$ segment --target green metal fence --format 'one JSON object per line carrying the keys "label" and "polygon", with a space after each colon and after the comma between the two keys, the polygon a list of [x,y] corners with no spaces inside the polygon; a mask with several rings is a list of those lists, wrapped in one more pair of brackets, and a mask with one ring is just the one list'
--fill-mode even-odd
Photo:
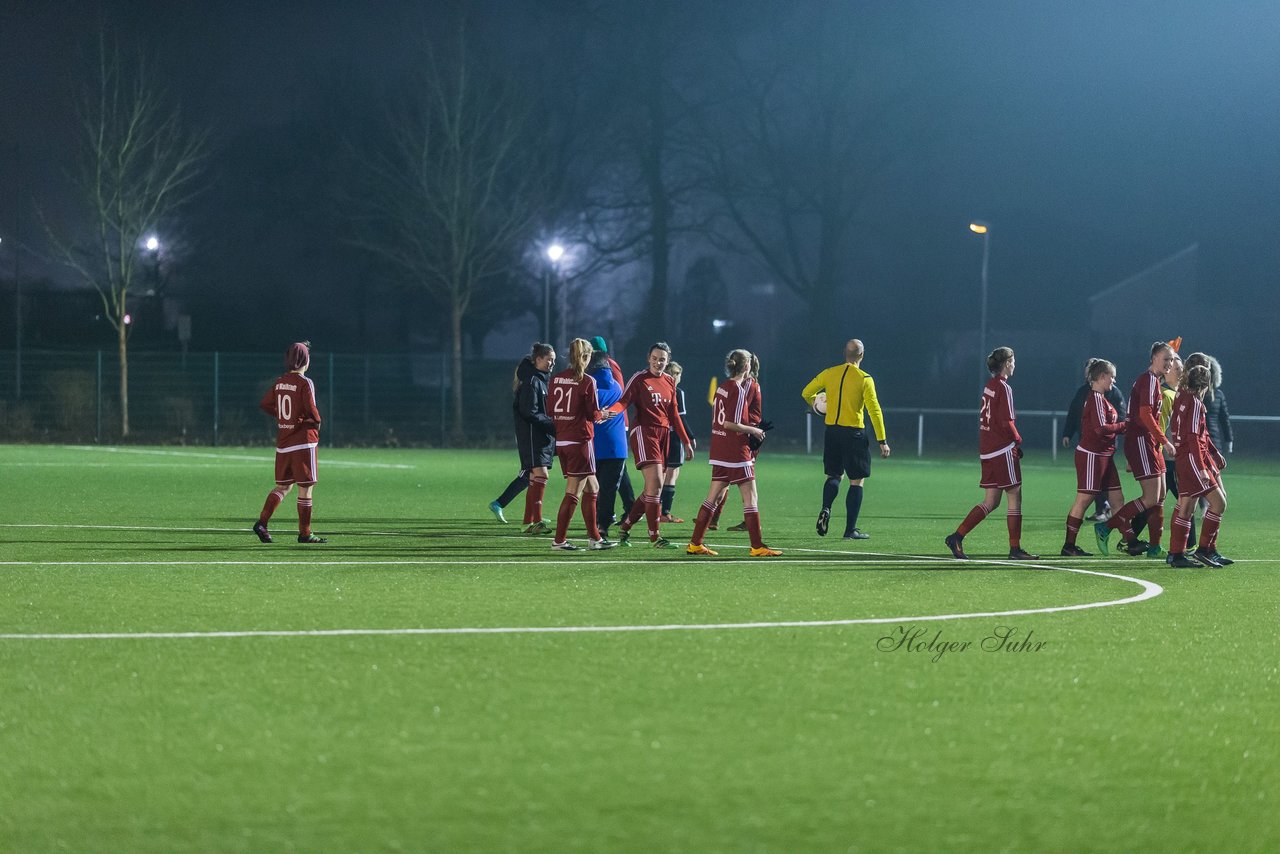
{"label": "green metal fence", "polygon": [[[135,352],[129,354],[129,441],[160,444],[232,445],[273,444],[274,423],[256,407],[272,380],[283,371],[280,354]],[[458,441],[452,430],[450,362],[446,354],[316,354],[308,375],[315,383],[326,445],[440,445]],[[22,351],[20,362],[15,351],[0,352],[0,441],[113,443],[121,440],[119,361],[115,351]],[[514,365],[508,361],[478,360],[463,364],[464,411],[462,443],[480,445],[510,443],[510,381]]]}

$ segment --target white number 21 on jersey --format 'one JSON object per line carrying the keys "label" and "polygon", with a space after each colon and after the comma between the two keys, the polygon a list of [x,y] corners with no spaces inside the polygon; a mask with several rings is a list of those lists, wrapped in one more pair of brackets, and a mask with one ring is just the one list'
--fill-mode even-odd
{"label": "white number 21 on jersey", "polygon": [[554,397],[553,412],[557,414],[568,414],[572,412],[572,389],[559,386],[553,387]]}

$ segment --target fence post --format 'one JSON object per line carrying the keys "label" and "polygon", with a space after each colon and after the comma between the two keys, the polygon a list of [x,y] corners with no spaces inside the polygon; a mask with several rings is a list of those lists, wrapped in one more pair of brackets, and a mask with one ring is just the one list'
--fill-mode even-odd
{"label": "fence post", "polygon": [[440,419],[440,445],[444,445],[447,432],[447,417],[448,397],[446,384],[448,375],[448,355],[443,350],[441,353],[441,362],[440,385],[441,390],[440,409],[441,414]]}
{"label": "fence post", "polygon": [[923,457],[923,443],[924,421],[924,412],[918,413],[917,430],[917,454],[918,458]]}
{"label": "fence post", "polygon": [[1056,415],[1051,419],[1052,427],[1051,439],[1052,459],[1056,463],[1058,452],[1058,420]]}
{"label": "fence post", "polygon": [[806,413],[806,454],[812,454],[812,430],[813,414],[811,411]]}
{"label": "fence post", "polygon": [[370,356],[367,352],[364,357],[363,398],[363,424],[367,428],[369,424],[370,384]]}
{"label": "fence post", "polygon": [[101,444],[102,406],[102,392],[103,380],[102,373],[103,369],[102,362],[102,350],[96,351],[96,414],[95,437],[95,444]]}
{"label": "fence post", "polygon": [[213,446],[217,448],[219,441],[219,421],[220,413],[219,408],[220,386],[220,354],[216,350],[213,355]]}
{"label": "fence post", "polygon": [[333,419],[337,409],[336,402],[336,396],[334,382],[334,355],[331,351],[328,356],[328,377],[329,399],[329,418],[327,427],[328,435],[328,442],[331,444],[336,444],[336,435],[333,425]]}

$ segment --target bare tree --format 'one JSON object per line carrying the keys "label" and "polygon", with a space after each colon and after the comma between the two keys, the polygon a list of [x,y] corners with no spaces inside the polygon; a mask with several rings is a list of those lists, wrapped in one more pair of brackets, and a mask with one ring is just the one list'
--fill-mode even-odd
{"label": "bare tree", "polygon": [[128,305],[130,291],[152,253],[144,244],[147,233],[160,232],[200,189],[207,158],[208,132],[187,130],[177,104],[154,78],[146,61],[140,55],[131,64],[122,60],[118,46],[109,43],[104,30],[99,32],[93,81],[86,86],[77,110],[80,127],[78,169],[70,175],[86,220],[83,230],[55,229],[42,214],[46,232],[59,259],[99,292],[107,320],[116,332],[120,367],[119,387],[122,437],[129,437],[128,341],[131,328]]}
{"label": "bare tree", "polygon": [[361,174],[352,201],[359,228],[355,241],[398,272],[408,285],[424,289],[448,312],[452,359],[452,430],[456,439],[462,434],[464,410],[462,366],[464,330],[463,321],[481,290],[506,280],[539,209],[545,171],[528,139],[532,132],[530,100],[472,56],[466,19],[459,19],[450,44],[441,49],[424,38],[420,73],[400,91],[408,93],[388,108],[387,121],[353,145]]}
{"label": "bare tree", "polygon": [[[811,340],[828,341],[836,321],[831,295],[848,288],[852,238],[869,195],[881,188],[887,172],[901,157],[898,139],[922,134],[918,93],[913,82],[876,51],[883,42],[864,30],[843,4],[819,3],[799,10],[789,22],[800,32],[788,31],[788,11],[726,65],[726,91],[734,93],[708,118],[702,135],[702,165],[728,227],[717,231],[723,244],[753,258],[808,305]],[[803,53],[793,50],[798,37],[808,48]]]}
{"label": "bare tree", "polygon": [[612,268],[643,260],[649,266],[649,285],[636,333],[646,338],[665,334],[665,320],[669,302],[671,257],[678,241],[691,235],[704,235],[711,221],[696,204],[703,177],[693,169],[691,138],[698,125],[693,119],[704,108],[700,63],[711,37],[707,19],[715,17],[700,4],[681,3],[676,0],[641,0],[623,4],[597,4],[591,12],[599,33],[589,65],[589,146],[573,164],[583,187],[574,237],[589,248],[598,268]]}

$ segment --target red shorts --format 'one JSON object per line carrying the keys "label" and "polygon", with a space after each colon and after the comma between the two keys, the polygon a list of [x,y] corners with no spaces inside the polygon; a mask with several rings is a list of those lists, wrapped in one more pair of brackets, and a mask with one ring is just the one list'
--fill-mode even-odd
{"label": "red shorts", "polygon": [[1220,485],[1218,470],[1212,464],[1200,459],[1197,454],[1178,455],[1175,462],[1175,467],[1178,483],[1178,497],[1198,497],[1212,491]]}
{"label": "red shorts", "polygon": [[593,444],[590,440],[586,442],[556,442],[556,454],[560,461],[560,467],[565,477],[584,477],[596,475],[596,471]]}
{"label": "red shorts", "polygon": [[1021,478],[1019,461],[1015,453],[1015,448],[1011,446],[1004,451],[981,459],[981,477],[979,485],[982,488],[993,488],[1006,489],[1021,484]]}
{"label": "red shorts", "polygon": [[725,482],[732,485],[748,482],[754,480],[754,463],[747,463],[739,467],[722,466],[713,464],[711,480]]}
{"label": "red shorts", "polygon": [[1124,449],[1129,471],[1131,471],[1135,479],[1139,481],[1156,477],[1163,475],[1166,469],[1164,459],[1159,446],[1152,437],[1135,435],[1125,437]]}
{"label": "red shorts", "polygon": [[316,483],[318,470],[317,459],[317,449],[314,444],[285,451],[277,451],[275,466],[275,480],[278,485],[296,484],[300,486],[309,486]]}
{"label": "red shorts", "polygon": [[641,469],[653,465],[664,465],[666,457],[671,431],[666,428],[657,429],[638,426],[631,428],[628,438],[629,446],[635,461],[636,468]]}
{"label": "red shorts", "polygon": [[1077,447],[1075,454],[1078,493],[1094,494],[1120,488],[1120,481],[1113,454],[1102,454],[1085,451]]}

